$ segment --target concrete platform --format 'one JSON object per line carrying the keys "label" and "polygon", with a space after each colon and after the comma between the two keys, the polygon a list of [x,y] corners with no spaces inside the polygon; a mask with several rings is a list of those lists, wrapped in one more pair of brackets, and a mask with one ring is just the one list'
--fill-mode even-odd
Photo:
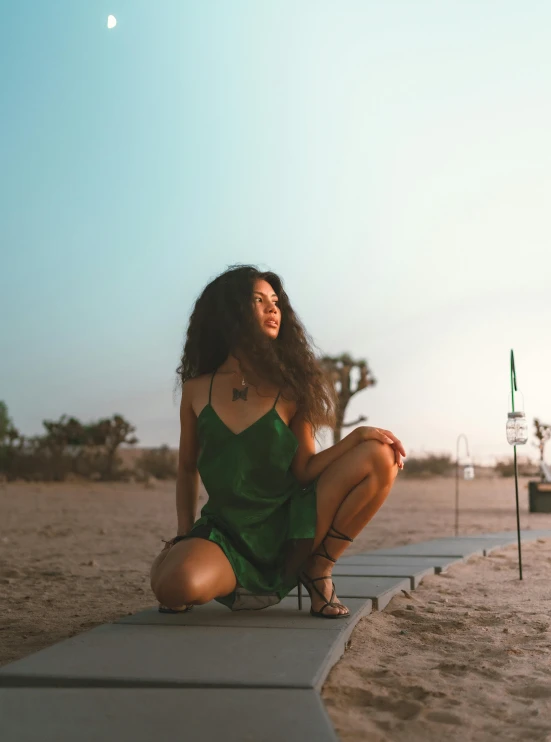
{"label": "concrete platform", "polygon": [[[551,530],[547,529],[546,530],[536,529],[527,529],[525,530],[521,529],[521,541],[526,541],[535,540],[539,538],[547,538],[551,539]],[[512,537],[515,543],[517,542],[517,534],[516,529],[513,531],[505,531],[486,534],[484,537],[490,538],[506,536],[507,537]]]}
{"label": "concrete platform", "polygon": [[344,652],[346,642],[357,621],[347,619],[329,620],[311,619],[339,625],[340,631],[269,628],[230,627],[109,624],[99,626],[0,668],[0,687],[123,687],[268,688],[309,688],[320,689],[327,674]]}
{"label": "concrete platform", "polygon": [[[455,537],[435,539],[428,541],[367,552],[363,552],[362,556],[382,555],[397,555],[455,557],[467,558],[476,555],[487,555],[493,551],[517,542],[516,532],[502,532],[500,533],[475,536]],[[541,537],[551,538],[551,531],[521,532],[521,540],[534,540]],[[525,533],[530,535],[525,537]]]}
{"label": "concrete platform", "polygon": [[480,546],[483,550],[484,557],[491,553],[491,552],[517,542],[516,536],[508,535],[502,535],[504,536],[470,537],[460,539],[467,544],[471,543],[475,546]]}
{"label": "concrete platform", "polygon": [[463,547],[477,549],[482,548],[483,555],[487,555],[493,551],[504,547],[516,542],[518,538],[510,534],[496,536],[492,535],[482,536],[472,536],[460,537],[452,539],[434,539],[425,543],[437,545],[447,545],[451,541],[455,543],[459,542]]}
{"label": "concrete platform", "polygon": [[303,596],[303,608],[299,612],[296,597],[283,599],[278,605],[266,609],[254,611],[233,611],[214,601],[195,607],[189,612],[181,614],[160,614],[156,606],[118,620],[116,624],[133,624],[175,626],[235,627],[243,629],[267,628],[286,629],[315,630],[334,632],[342,632],[350,623],[355,624],[361,617],[370,613],[372,608],[371,599],[350,599],[347,604],[351,614],[348,619],[328,620],[321,620],[309,614],[311,604],[308,595]]}
{"label": "concrete platform", "polygon": [[302,742],[309,739],[318,742],[339,742],[319,695],[315,690],[211,689],[187,688],[183,689],[47,688],[0,688],[0,737],[3,742],[88,742],[164,742],[168,740],[184,740],[188,742]]}
{"label": "concrete platform", "polygon": [[[215,742],[293,742],[310,738],[320,742],[339,742],[318,694],[331,667],[340,659],[356,622],[374,608],[381,610],[401,589],[411,590],[419,575],[445,570],[449,565],[517,542],[516,530],[483,535],[441,539],[349,556],[339,560],[335,568],[336,592],[353,613],[349,619],[326,620],[310,617],[308,596],[300,613],[293,594],[276,606],[260,611],[233,612],[215,602],[196,607],[188,614],[159,614],[155,607],[87,631],[0,668],[0,739],[4,742],[101,742],[115,738],[119,742],[146,742],[177,738]],[[549,529],[521,532],[522,541],[551,537]],[[407,576],[390,575],[396,569]],[[385,576],[373,576],[372,569]]]}
{"label": "concrete platform", "polygon": [[435,574],[435,567],[410,567],[406,564],[403,566],[384,566],[362,565],[340,565],[338,564],[334,566],[333,575],[337,576],[381,577],[398,577],[410,579],[410,588],[415,589],[424,577]]}
{"label": "concrete platform", "polygon": [[437,574],[446,570],[450,565],[463,562],[464,557],[434,557],[403,555],[386,555],[365,553],[339,559],[336,566],[342,565],[359,566],[363,565],[372,566],[396,566],[410,568],[414,568],[418,567],[425,568],[433,568]]}
{"label": "concrete platform", "polygon": [[481,543],[463,542],[460,540],[450,539],[445,541],[435,543],[431,541],[418,543],[378,550],[371,553],[378,555],[401,555],[439,557],[446,557],[465,558],[477,555],[484,556],[484,549]]}
{"label": "concrete platform", "polygon": [[[333,580],[335,585],[336,593],[341,602],[348,604],[346,599],[353,598],[358,598],[371,599],[373,610],[381,610],[385,607],[395,594],[400,592],[403,589],[410,590],[410,580],[406,578],[390,577],[351,577],[336,575]],[[289,595],[297,595],[296,587]]]}

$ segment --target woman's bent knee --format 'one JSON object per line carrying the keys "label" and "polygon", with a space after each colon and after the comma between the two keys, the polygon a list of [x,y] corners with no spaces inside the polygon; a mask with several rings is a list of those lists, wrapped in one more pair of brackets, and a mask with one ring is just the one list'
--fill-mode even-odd
{"label": "woman's bent knee", "polygon": [[166,559],[157,571],[156,579],[152,580],[152,589],[158,600],[169,607],[186,604],[200,604],[205,603],[220,595],[226,595],[235,588],[236,580],[232,567],[220,546],[213,542],[197,538],[181,541],[172,547]]}
{"label": "woman's bent knee", "polygon": [[198,604],[209,601],[210,597],[205,596],[205,588],[204,581],[194,574],[184,574],[170,571],[164,572],[157,582],[153,591],[160,603],[168,607],[174,607],[186,604]]}
{"label": "woman's bent knee", "polygon": [[391,445],[375,439],[369,439],[358,444],[354,450],[364,457],[369,472],[375,470],[379,475],[383,475],[387,472],[389,476],[396,474],[398,469],[395,452]]}
{"label": "woman's bent knee", "polygon": [[154,593],[156,592],[156,586],[162,569],[162,565],[169,551],[164,548],[159,555],[155,559],[151,567],[150,572],[150,586]]}
{"label": "woman's bent knee", "polygon": [[387,443],[381,443],[378,448],[377,454],[376,455],[378,464],[381,469],[385,470],[390,474],[395,475],[398,470],[398,465],[396,461],[396,453],[393,447]]}

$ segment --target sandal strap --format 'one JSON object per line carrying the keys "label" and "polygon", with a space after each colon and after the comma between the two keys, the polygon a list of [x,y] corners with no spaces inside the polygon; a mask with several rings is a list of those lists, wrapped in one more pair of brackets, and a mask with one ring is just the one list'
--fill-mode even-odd
{"label": "sandal strap", "polygon": [[[336,563],[337,560],[330,556],[328,552],[324,541],[328,538],[333,538],[341,540],[345,540],[349,542],[353,542],[353,539],[342,533],[335,528],[332,523],[326,535],[320,544],[318,548],[322,548],[325,553],[320,553],[317,550],[312,556],[320,556],[327,559],[333,563]],[[331,533],[331,531],[335,531],[336,535]]]}
{"label": "sandal strap", "polygon": [[345,540],[349,542],[353,542],[354,539],[349,537],[336,529],[332,523],[329,530],[331,530],[335,531],[338,535],[336,536],[328,533],[328,535],[334,538],[338,538],[342,540]]}
{"label": "sandal strap", "polygon": [[312,587],[323,601],[326,602],[320,610],[321,613],[328,605],[335,607],[342,604],[333,603],[332,601],[335,594],[335,586],[332,580],[332,593],[328,602],[326,598],[321,591],[313,583],[317,581],[327,579],[331,579],[331,576],[326,576],[314,578],[310,578],[307,574],[303,572],[300,577],[301,580],[310,594],[311,599],[311,594],[308,588],[308,583],[310,583]]}

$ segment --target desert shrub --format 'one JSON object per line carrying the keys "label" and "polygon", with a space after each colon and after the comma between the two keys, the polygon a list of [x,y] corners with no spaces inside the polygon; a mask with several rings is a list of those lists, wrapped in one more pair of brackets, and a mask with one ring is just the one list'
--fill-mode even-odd
{"label": "desert shrub", "polygon": [[47,448],[39,437],[21,441],[19,445],[4,449],[2,460],[2,472],[9,481],[21,480],[28,481],[60,482],[72,477],[88,479],[94,481],[118,481],[129,480],[133,472],[123,466],[119,457],[91,447],[71,451],[69,447],[59,450]]}
{"label": "desert shrub", "polygon": [[121,444],[135,445],[139,440],[132,434],[135,428],[119,414],[83,425],[77,418],[62,415],[58,421],[43,420],[46,434],[29,437],[23,435],[14,427],[8,414],[6,404],[0,400],[0,474],[9,481],[63,481],[70,477],[107,481],[129,480],[134,472],[125,468],[118,454],[118,450]]}
{"label": "desert shrub", "polygon": [[38,437],[28,438],[21,436],[16,443],[5,448],[2,463],[2,470],[8,481],[22,480],[27,481],[63,481],[72,467],[72,458],[60,451],[46,449]]}
{"label": "desert shrub", "polygon": [[158,479],[175,479],[177,475],[177,454],[165,444],[157,448],[144,451],[135,463],[135,471],[139,478],[145,478],[150,475]]}
{"label": "desert shrub", "polygon": [[[539,465],[535,464],[527,457],[521,457],[517,456],[517,471],[519,476],[537,476],[540,471]],[[501,459],[495,464],[495,471],[498,476],[507,477],[514,477],[514,456],[510,457]]]}
{"label": "desert shrub", "polygon": [[133,474],[132,470],[124,467],[122,460],[117,454],[93,447],[85,447],[78,451],[77,455],[73,459],[71,472],[80,477],[96,481],[128,481]]}
{"label": "desert shrub", "polygon": [[404,460],[404,468],[400,475],[409,477],[426,478],[434,476],[449,476],[455,472],[455,462],[452,462],[450,454],[429,454],[422,457],[408,455]]}

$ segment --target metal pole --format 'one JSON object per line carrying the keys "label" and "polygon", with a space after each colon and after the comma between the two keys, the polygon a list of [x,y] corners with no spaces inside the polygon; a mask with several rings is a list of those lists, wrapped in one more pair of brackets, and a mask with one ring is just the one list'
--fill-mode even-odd
{"label": "metal pole", "polygon": [[459,504],[458,500],[459,492],[459,469],[458,454],[459,438],[457,439],[456,458],[456,479],[455,502],[455,536],[458,537],[458,524]]}
{"label": "metal pole", "polygon": [[515,460],[515,492],[517,504],[517,529],[518,551],[518,560],[519,580],[522,580],[522,554],[520,548],[520,514],[518,504],[518,491],[517,468],[517,447],[513,445]]}
{"label": "metal pole", "polygon": [[[517,532],[519,563],[519,579],[522,580],[522,565],[521,546],[520,521],[518,487],[517,462],[516,447],[514,444],[514,465],[515,483],[516,505]],[[512,398],[512,410],[514,413],[514,392],[517,388],[516,374],[513,349],[512,348],[510,357],[511,363],[511,376]]]}
{"label": "metal pole", "polygon": [[462,436],[465,440],[467,451],[467,456],[470,461],[470,455],[467,437],[462,433],[457,436],[456,451],[456,483],[455,506],[455,536],[458,536],[459,503],[459,441]]}

